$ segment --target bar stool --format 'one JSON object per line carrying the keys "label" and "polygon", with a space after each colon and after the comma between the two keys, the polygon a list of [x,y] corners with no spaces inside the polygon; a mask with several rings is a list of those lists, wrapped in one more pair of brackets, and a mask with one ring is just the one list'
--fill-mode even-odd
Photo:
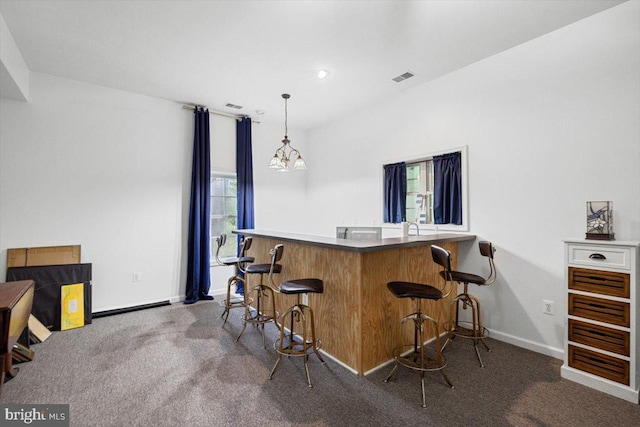
{"label": "bar stool", "polygon": [[[279,330],[280,328],[276,320],[278,316],[275,306],[275,293],[273,287],[268,284],[264,284],[263,279],[264,274],[268,274],[270,283],[274,286],[273,278],[273,274],[279,274],[282,270],[282,265],[278,264],[283,255],[284,247],[281,243],[270,250],[271,260],[270,264],[252,264],[247,267],[245,271],[245,275],[260,274],[260,283],[247,291],[245,289],[245,297],[256,303],[255,311],[250,304],[245,304],[245,313],[243,317],[243,326],[236,340],[237,342],[242,335],[248,322],[262,328],[261,331],[263,344],[263,348],[266,348],[264,327],[266,323],[273,322]],[[266,298],[271,300],[270,308],[266,308]]]}
{"label": "bar stool", "polygon": [[216,250],[215,259],[218,265],[235,266],[235,274],[228,279],[226,293],[226,298],[222,303],[225,308],[221,316],[224,320],[223,327],[226,323],[231,309],[236,308],[243,308],[250,303],[244,295],[240,298],[231,296],[231,290],[234,285],[237,287],[238,283],[242,282],[244,287],[245,280],[244,276],[246,265],[254,262],[255,258],[246,256],[247,250],[251,247],[252,241],[252,237],[242,237],[240,244],[240,253],[238,257],[219,258],[219,254],[221,247],[225,245],[227,238],[227,234],[222,234],[216,238],[217,248]]}
{"label": "bar stool", "polygon": [[[410,320],[414,322],[414,339],[412,345],[403,345],[394,349],[393,353],[396,363],[384,382],[388,382],[396,371],[399,364],[420,372],[421,378],[422,407],[426,409],[426,399],[424,378],[425,372],[439,371],[448,386],[452,389],[454,388],[443,370],[447,363],[441,351],[438,320],[422,312],[422,299],[439,300],[448,296],[449,292],[445,294],[440,290],[432,286],[424,284],[399,281],[387,283],[388,288],[396,298],[411,298],[415,303],[415,312],[406,316],[401,320],[402,324]],[[435,334],[435,349],[428,348],[425,344],[425,323],[433,326]]]}
{"label": "bar stool", "polygon": [[[303,357],[306,376],[308,386],[312,388],[308,367],[308,358],[312,351],[325,366],[325,362],[318,351],[321,344],[320,340],[316,338],[313,310],[307,305],[301,303],[301,295],[309,293],[323,293],[323,281],[315,278],[307,278],[285,281],[279,287],[279,293],[290,295],[296,295],[296,303],[285,312],[281,319],[280,338],[273,343],[278,354],[278,358],[268,378],[270,381],[284,356]],[[299,323],[298,334],[294,334],[294,322]],[[289,333],[286,335],[284,325],[289,322]]]}
{"label": "bar stool", "polygon": [[[481,367],[484,367],[477,345],[481,342],[487,351],[492,351],[484,341],[489,335],[488,329],[483,326],[479,302],[478,298],[468,293],[468,284],[472,283],[482,287],[492,284],[496,278],[496,272],[494,264],[494,255],[495,249],[490,241],[479,241],[479,248],[481,255],[489,258],[490,275],[486,278],[473,274],[451,270],[451,254],[446,250],[437,246],[432,246],[432,253],[433,261],[445,268],[440,273],[444,280],[463,284],[463,291],[454,298],[450,312],[450,320],[444,324],[447,332],[447,338],[443,347],[443,351],[449,343],[456,337],[473,340],[475,352]],[[471,310],[471,321],[460,321],[459,316],[460,304],[465,311],[469,306]],[[453,317],[455,312],[455,320]]]}

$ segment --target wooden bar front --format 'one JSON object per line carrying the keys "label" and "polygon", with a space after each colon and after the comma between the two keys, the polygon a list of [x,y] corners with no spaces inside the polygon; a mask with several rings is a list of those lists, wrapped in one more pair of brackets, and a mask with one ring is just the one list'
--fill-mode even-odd
{"label": "wooden bar front", "polygon": [[[374,249],[352,249],[310,242],[255,235],[248,230],[241,230],[237,233],[253,235],[253,243],[248,255],[256,258],[256,263],[270,263],[269,251],[277,244],[284,244],[283,271],[273,279],[277,285],[283,281],[299,278],[318,278],[324,280],[324,294],[308,294],[308,305],[314,310],[317,336],[321,339],[323,351],[361,376],[392,359],[392,352],[395,346],[413,341],[413,333],[407,327],[404,332],[400,325],[401,318],[413,311],[414,307],[411,300],[394,298],[385,285],[391,281],[409,281],[433,285],[442,289],[445,283],[438,273],[442,269],[431,261],[430,243],[434,243],[450,251],[452,255],[452,267],[455,268],[457,260],[457,240],[473,240],[475,236],[465,236],[455,239],[437,239],[412,245],[393,245],[387,248],[383,245]],[[423,310],[437,318],[440,323],[448,319],[450,303],[454,296],[455,291],[444,301],[423,301]],[[281,314],[295,302],[295,296],[276,294],[276,308]],[[250,277],[246,290],[258,284],[259,277]],[[430,331],[429,340],[434,335]]]}

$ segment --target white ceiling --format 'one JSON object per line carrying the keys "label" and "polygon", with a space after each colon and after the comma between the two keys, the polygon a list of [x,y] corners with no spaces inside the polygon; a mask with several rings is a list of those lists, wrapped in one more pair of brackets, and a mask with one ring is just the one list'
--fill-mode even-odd
{"label": "white ceiling", "polygon": [[[180,102],[204,105],[218,111],[246,114],[257,118],[256,110],[265,110],[260,121],[282,123],[284,118],[283,92],[290,93],[289,126],[309,129],[495,54],[623,2],[619,0],[525,0],[373,1],[62,1],[37,0],[25,1],[0,0],[0,11],[30,70]],[[391,80],[408,69],[416,76],[399,84]],[[332,72],[328,79],[318,80],[313,72],[321,67]],[[225,107],[226,102],[241,105],[242,111]]]}

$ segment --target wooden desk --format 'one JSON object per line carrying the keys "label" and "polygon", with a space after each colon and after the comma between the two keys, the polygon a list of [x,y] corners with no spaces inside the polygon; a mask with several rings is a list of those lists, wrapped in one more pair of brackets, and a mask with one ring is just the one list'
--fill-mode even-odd
{"label": "wooden desk", "polygon": [[[430,284],[442,288],[444,283],[439,274],[440,268],[432,262],[430,247],[433,243],[451,251],[453,268],[457,267],[457,242],[475,240],[475,235],[446,233],[366,241],[359,241],[277,232],[253,230],[238,230],[233,233],[254,237],[249,255],[256,258],[256,263],[270,263],[269,252],[276,244],[284,244],[283,271],[275,279],[277,284],[290,279],[312,277],[324,280],[324,294],[308,294],[308,305],[314,310],[317,334],[322,342],[322,351],[358,375],[364,375],[392,359],[393,348],[407,340],[411,342],[414,334],[402,332],[400,321],[402,317],[412,312],[411,300],[394,298],[385,285],[389,282],[399,280]],[[456,295],[454,291],[447,301],[429,301],[422,304],[425,311],[432,313],[440,322],[447,321],[451,299]],[[281,313],[296,301],[294,296],[276,294],[276,309]],[[258,278],[250,277],[246,290],[257,284]]]}
{"label": "wooden desk", "polygon": [[26,280],[22,281],[0,283],[0,362],[2,366],[0,377],[0,394],[5,380],[5,375],[10,379],[17,375],[18,368],[13,368],[12,363],[12,357],[11,353],[14,345],[26,327],[32,307],[34,292],[34,280]]}

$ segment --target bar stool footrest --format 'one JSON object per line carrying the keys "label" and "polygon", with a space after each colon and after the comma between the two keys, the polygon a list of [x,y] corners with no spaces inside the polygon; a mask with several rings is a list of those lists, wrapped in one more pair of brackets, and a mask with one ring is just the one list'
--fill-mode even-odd
{"label": "bar stool footrest", "polygon": [[242,320],[246,323],[257,324],[262,324],[270,322],[276,322],[276,320],[279,316],[278,312],[273,313],[272,311],[269,311],[258,313],[253,310],[250,311],[250,316],[244,315]]}
{"label": "bar stool footrest", "polygon": [[[446,359],[443,354],[440,356],[440,360],[438,360],[436,350],[426,347],[422,350],[419,346],[417,353],[415,350],[413,345],[405,345],[394,348],[393,355],[396,362],[410,369],[418,371],[430,372],[442,370],[446,367],[447,363]],[[424,359],[422,365],[420,362],[420,352],[424,351]]]}
{"label": "bar stool footrest", "polygon": [[490,331],[484,326],[478,327],[477,325],[475,331],[473,328],[473,323],[465,321],[459,321],[457,325],[453,329],[451,326],[451,322],[445,322],[443,325],[444,330],[446,331],[449,336],[453,336],[458,337],[465,339],[485,339],[490,335]]}
{"label": "bar stool footrest", "polygon": [[[232,298],[228,300],[226,299],[221,302],[221,305],[226,307],[229,308],[237,308],[241,307],[243,308],[245,307],[245,303],[244,298],[240,297],[232,297]],[[248,304],[251,304],[253,301],[253,299],[249,299]]]}
{"label": "bar stool footrest", "polygon": [[321,343],[320,339],[316,339],[316,343],[310,342],[306,342],[306,351],[304,343],[300,340],[294,340],[292,346],[288,337],[286,337],[281,348],[280,343],[280,339],[274,340],[274,348],[276,352],[284,356],[293,356],[291,357],[307,356],[313,354],[321,348]]}

